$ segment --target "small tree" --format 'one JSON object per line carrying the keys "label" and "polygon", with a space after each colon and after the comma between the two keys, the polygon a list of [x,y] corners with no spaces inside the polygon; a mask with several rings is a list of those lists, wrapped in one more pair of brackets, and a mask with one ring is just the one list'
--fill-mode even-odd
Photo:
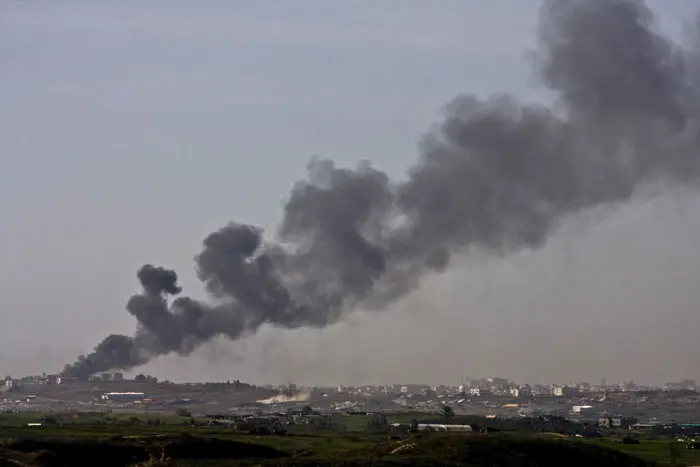
{"label": "small tree", "polygon": [[176,415],[182,417],[191,417],[192,415],[190,411],[184,408],[181,407],[176,409]]}
{"label": "small tree", "polygon": [[46,423],[48,425],[55,426],[59,424],[58,419],[56,416],[52,415],[49,415],[44,418],[44,423]]}
{"label": "small tree", "polygon": [[313,412],[313,410],[311,406],[310,405],[306,405],[302,408],[301,412],[303,416],[310,416]]}
{"label": "small tree", "polygon": [[441,410],[441,414],[446,424],[448,424],[454,419],[455,415],[454,410],[451,406],[445,405],[444,405]]}

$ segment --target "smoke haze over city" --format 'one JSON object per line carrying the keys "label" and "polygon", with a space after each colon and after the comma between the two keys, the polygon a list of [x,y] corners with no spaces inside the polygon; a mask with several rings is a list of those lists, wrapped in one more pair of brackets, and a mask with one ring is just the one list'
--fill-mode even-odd
{"label": "smoke haze over city", "polygon": [[[114,163],[125,197],[93,206],[121,219],[119,235],[100,236],[100,222],[90,216],[91,184],[78,185],[79,206],[65,207],[53,222],[66,222],[96,245],[82,252],[41,257],[35,251],[28,253],[36,270],[51,262],[55,275],[12,291],[20,301],[26,294],[46,295],[44,309],[29,314],[33,326],[52,328],[46,314],[65,321],[55,333],[30,335],[25,313],[10,317],[25,333],[50,347],[71,347],[78,336],[98,342],[109,334],[89,355],[66,368],[67,375],[158,364],[170,378],[229,378],[229,374],[275,380],[336,381],[335,382],[461,378],[469,373],[496,373],[525,380],[590,378],[618,374],[624,378],[659,380],[691,376],[698,371],[691,331],[698,323],[695,285],[700,259],[693,244],[700,225],[696,187],[699,174],[700,94],[697,49],[690,23],[682,46],[659,32],[652,13],[642,2],[617,0],[528,2],[532,27],[515,23],[535,39],[531,51],[514,41],[494,44],[502,53],[531,52],[526,61],[549,91],[533,104],[506,83],[488,94],[468,85],[470,73],[488,77],[489,61],[511,61],[489,51],[489,40],[471,52],[484,64],[460,71],[464,82],[446,104],[436,123],[403,136],[416,148],[393,156],[400,163],[373,156],[386,149],[370,144],[383,133],[364,134],[361,127],[345,129],[357,152],[334,157],[332,130],[321,145],[309,140],[251,170],[267,142],[278,136],[274,124],[267,129],[265,114],[249,116],[259,130],[260,148],[250,141],[234,162],[225,159],[239,151],[235,138],[196,147],[194,139],[174,151],[171,146],[123,144],[123,151],[154,159],[143,174],[137,157]],[[134,273],[120,275],[119,286],[108,280],[116,266],[134,269],[143,289],[126,301],[126,313],[139,324],[134,334],[127,321],[107,330],[118,304],[99,299],[130,288]],[[216,133],[223,137],[228,114],[246,113],[232,102],[208,113],[195,104],[189,118],[222,129]],[[106,129],[129,117],[124,109],[114,110],[103,101],[107,91],[65,98],[113,117]],[[257,198],[266,188],[284,201],[280,221],[259,218]],[[195,27],[166,45],[174,50],[221,47],[222,37],[199,37],[195,47],[186,34],[201,34]],[[425,65],[414,65],[441,73],[441,64],[461,58],[449,50],[421,49]],[[383,126],[428,104],[402,108],[417,97],[389,94],[400,105],[383,110]],[[111,162],[75,159],[86,178],[109,169]],[[17,32],[41,24],[41,15],[17,12],[15,18]],[[523,8],[496,8],[489,20],[506,25]],[[169,164],[181,165],[184,158],[199,167],[190,175],[171,178]],[[49,224],[33,243],[62,249]],[[77,38],[84,30],[63,15],[54,25]],[[152,129],[164,140],[180,136],[157,130],[163,124],[152,101]],[[102,25],[107,37],[123,46],[117,21]],[[90,278],[68,272],[81,263],[110,265],[91,270]],[[280,192],[279,171],[301,176],[302,181],[285,180],[292,193]],[[145,31],[140,39],[163,48],[163,32]],[[66,169],[32,177],[54,182]],[[21,361],[39,358],[12,344]],[[22,260],[22,248],[9,248],[11,263]],[[25,203],[49,209],[35,193]],[[183,260],[183,249],[196,254],[194,266]],[[258,180],[236,189],[236,176]],[[391,81],[402,81],[404,74],[390,68]],[[265,111],[275,115],[275,101],[265,101]],[[182,368],[188,355],[198,367]],[[408,54],[420,44],[400,44]],[[283,104],[294,120],[294,103]],[[520,82],[533,82],[527,72],[522,72]],[[87,137],[75,126],[75,140]],[[216,147],[216,157],[200,154]],[[193,270],[206,289],[197,288]],[[66,295],[56,304],[49,297]],[[177,96],[177,80],[169,83]],[[86,309],[64,312],[66,306]],[[308,153],[320,153],[308,163]]]}

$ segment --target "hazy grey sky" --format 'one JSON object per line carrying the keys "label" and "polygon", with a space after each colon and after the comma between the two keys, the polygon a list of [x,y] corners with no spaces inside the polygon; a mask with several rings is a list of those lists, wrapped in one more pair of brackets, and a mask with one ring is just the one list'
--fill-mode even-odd
{"label": "hazy grey sky", "polygon": [[[0,209],[4,218],[0,234],[0,374],[57,370],[112,332],[133,332],[134,322],[122,307],[136,287],[135,270],[146,261],[176,268],[188,293],[202,295],[191,260],[205,234],[233,219],[274,228],[283,200],[313,154],[329,157],[344,165],[366,158],[397,177],[415,160],[417,140],[439,116],[440,107],[458,94],[505,91],[530,99],[546,99],[523,55],[534,44],[538,2],[533,0],[259,1],[187,1],[183,0],[98,2],[65,0],[0,2],[0,142]],[[697,195],[676,193],[623,209],[593,227],[564,229],[544,250],[501,261],[473,258],[444,278],[432,278],[421,291],[382,316],[356,315],[329,330],[285,332],[267,329],[244,343],[212,343],[188,359],[165,357],[146,368],[164,377],[319,382],[457,380],[464,375],[497,374],[532,380],[626,378],[656,382],[686,376],[700,378],[694,332],[700,322],[697,311],[700,256],[695,245],[700,222]],[[666,32],[680,38],[683,22],[694,17],[694,0],[651,1]]]}

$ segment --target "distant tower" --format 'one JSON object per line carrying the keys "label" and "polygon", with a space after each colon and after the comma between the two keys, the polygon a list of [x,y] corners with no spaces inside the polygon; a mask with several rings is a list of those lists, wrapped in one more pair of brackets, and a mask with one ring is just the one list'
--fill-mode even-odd
{"label": "distant tower", "polygon": [[606,388],[606,379],[604,375],[601,379],[601,386],[602,388]]}

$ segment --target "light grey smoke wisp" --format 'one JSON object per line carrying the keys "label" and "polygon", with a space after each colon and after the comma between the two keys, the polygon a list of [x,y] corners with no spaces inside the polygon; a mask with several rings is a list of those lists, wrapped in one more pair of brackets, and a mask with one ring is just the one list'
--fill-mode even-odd
{"label": "light grey smoke wisp", "polygon": [[66,367],[65,374],[84,375],[113,368],[131,369],[156,356],[174,352],[187,354],[216,335],[238,340],[257,331],[264,323],[283,328],[326,327],[356,308],[381,310],[417,288],[426,274],[445,271],[454,261],[474,249],[501,256],[543,246],[565,218],[592,207],[628,201],[640,185],[657,179],[677,185],[692,185],[698,180],[698,89],[693,74],[694,53],[654,33],[652,13],[640,0],[545,0],[542,9],[537,60],[544,83],[558,96],[558,111],[539,105],[524,105],[514,96],[503,94],[484,99],[469,95],[459,96],[445,108],[445,118],[427,133],[421,144],[419,158],[405,181],[395,182],[365,161],[352,170],[338,167],[330,160],[313,159],[306,178],[293,187],[274,243],[265,243],[260,228],[233,222],[208,235],[196,260],[198,275],[218,304],[212,305],[184,297],[168,300],[181,292],[174,272],[146,264],[138,273],[144,291],[128,300],[127,309],[140,323],[134,336],[109,335],[91,354]]}

